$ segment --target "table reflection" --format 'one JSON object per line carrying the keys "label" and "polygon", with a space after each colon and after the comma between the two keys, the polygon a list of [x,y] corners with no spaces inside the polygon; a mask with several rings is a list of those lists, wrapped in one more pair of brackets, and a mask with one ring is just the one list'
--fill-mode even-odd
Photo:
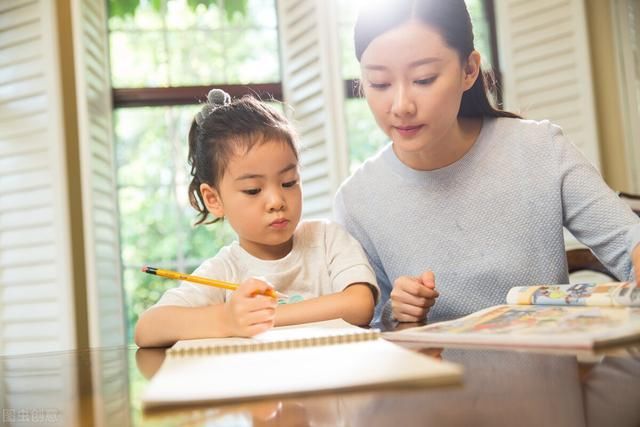
{"label": "table reflection", "polygon": [[83,426],[161,426],[184,425],[231,426],[367,426],[482,425],[556,426],[640,426],[640,352],[635,346],[607,355],[568,355],[474,349],[415,349],[423,353],[461,364],[465,369],[462,386],[409,389],[388,388],[350,393],[339,392],[264,400],[231,405],[216,405],[145,412],[141,410],[140,398],[148,382],[162,365],[166,349],[106,348],[97,350],[51,353],[0,358],[3,425],[24,426],[36,425]]}

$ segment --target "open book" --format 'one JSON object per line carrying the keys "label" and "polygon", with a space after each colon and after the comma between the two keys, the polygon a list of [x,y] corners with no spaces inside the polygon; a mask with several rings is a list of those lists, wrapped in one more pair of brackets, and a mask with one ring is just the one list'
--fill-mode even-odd
{"label": "open book", "polygon": [[225,402],[297,394],[389,386],[422,386],[460,383],[462,371],[458,365],[433,359],[381,339],[379,331],[359,328],[339,319],[295,326],[275,328],[252,338],[203,339],[179,341],[169,350],[161,368],[151,380],[142,397],[142,403],[146,409],[166,405],[198,404],[208,402]]}
{"label": "open book", "polygon": [[458,344],[482,345],[496,347],[526,347],[580,349],[593,349],[630,342],[640,341],[640,290],[628,282],[621,283],[533,286],[512,288],[507,297],[508,304],[488,308],[458,319],[382,334],[384,338],[393,341],[423,342],[435,345]]}

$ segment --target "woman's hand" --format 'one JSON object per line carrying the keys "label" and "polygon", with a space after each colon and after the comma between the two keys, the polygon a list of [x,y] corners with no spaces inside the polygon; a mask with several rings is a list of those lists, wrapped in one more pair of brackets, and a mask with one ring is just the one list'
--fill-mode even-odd
{"label": "woman's hand", "polygon": [[427,271],[419,277],[402,276],[395,280],[393,289],[390,295],[392,307],[393,317],[401,322],[418,322],[424,320],[431,306],[435,305],[435,299],[440,295],[435,289],[435,278],[433,272]]}
{"label": "woman's hand", "polygon": [[635,247],[635,248],[632,252],[631,256],[632,264],[634,268],[635,276],[635,282],[637,286],[640,286],[640,244]]}
{"label": "woman's hand", "polygon": [[265,331],[274,326],[275,310],[277,301],[273,298],[262,294],[273,287],[263,281],[253,278],[247,280],[240,285],[237,290],[233,292],[230,298],[225,304],[224,311],[227,324],[229,329],[227,334],[230,336],[250,337]]}

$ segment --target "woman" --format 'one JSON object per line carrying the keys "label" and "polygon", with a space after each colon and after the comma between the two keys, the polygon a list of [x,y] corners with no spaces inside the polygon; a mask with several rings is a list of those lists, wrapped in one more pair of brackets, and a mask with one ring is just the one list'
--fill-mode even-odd
{"label": "woman", "polygon": [[361,66],[363,93],[377,122],[392,142],[365,163],[340,187],[335,200],[335,216],[362,244],[376,272],[381,293],[374,320],[393,318],[400,321],[422,321],[428,313],[430,322],[458,317],[504,301],[505,295],[511,286],[541,283],[568,283],[568,277],[563,236],[563,225],[594,251],[604,264],[622,280],[638,280],[631,267],[640,272],[640,227],[639,220],[604,182],[598,172],[567,139],[560,128],[547,122],[525,121],[514,114],[494,109],[488,100],[480,66],[480,55],[474,48],[471,20],[463,0],[380,0],[364,3],[355,27],[356,54]]}

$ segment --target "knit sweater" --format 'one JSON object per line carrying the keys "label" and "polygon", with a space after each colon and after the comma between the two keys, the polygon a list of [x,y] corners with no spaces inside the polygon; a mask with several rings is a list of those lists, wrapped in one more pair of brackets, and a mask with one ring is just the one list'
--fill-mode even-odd
{"label": "knit sweater", "polygon": [[640,221],[604,182],[599,173],[563,134],[560,128],[549,123],[507,118],[485,118],[478,139],[463,157],[451,165],[432,171],[413,170],[397,158],[390,143],[353,173],[342,185],[336,195],[334,209],[335,218],[362,244],[376,273],[381,292],[374,321],[390,317],[389,296],[395,280],[402,275],[417,276],[428,269],[434,272],[439,296],[428,314],[428,321],[439,321],[459,317],[492,305],[504,303],[507,292],[512,286],[541,284],[569,283],[563,233],[564,226],[581,242],[592,249],[598,258],[621,280],[627,280],[632,274],[630,252],[640,241]]}

